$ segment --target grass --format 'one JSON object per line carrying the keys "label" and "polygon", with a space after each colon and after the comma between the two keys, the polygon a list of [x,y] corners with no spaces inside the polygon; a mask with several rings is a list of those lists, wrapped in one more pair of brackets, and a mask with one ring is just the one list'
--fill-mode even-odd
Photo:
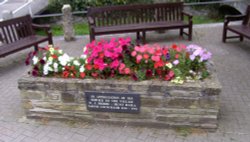
{"label": "grass", "polygon": [[[222,22],[224,20],[222,19],[212,19],[208,17],[202,16],[194,16],[193,19],[193,23],[196,24],[214,23],[218,22]],[[85,35],[89,34],[89,30],[88,25],[87,23],[77,23],[75,24],[74,25],[75,34],[77,35]],[[62,36],[63,34],[63,29],[61,25],[53,25],[52,28],[52,32],[53,36]],[[40,35],[44,35],[46,34],[42,31],[40,30],[36,32],[38,33],[36,34]]]}
{"label": "grass", "polygon": [[[76,23],[78,24],[74,24],[74,28],[76,36],[77,35],[84,35],[89,34],[89,30],[88,25],[87,23],[80,23],[82,24]],[[51,27],[53,36],[62,36],[64,34],[63,30],[62,25],[52,25]],[[45,35],[44,31],[40,30],[38,30],[35,32],[39,35]]]}

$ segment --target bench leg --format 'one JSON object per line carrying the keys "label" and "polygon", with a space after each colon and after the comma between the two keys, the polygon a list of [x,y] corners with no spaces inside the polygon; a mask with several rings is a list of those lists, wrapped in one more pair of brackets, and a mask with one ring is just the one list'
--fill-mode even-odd
{"label": "bench leg", "polygon": [[146,31],[142,31],[142,43],[145,44],[146,42]]}
{"label": "bench leg", "polygon": [[181,28],[180,31],[180,36],[183,36],[183,28]]}
{"label": "bench leg", "polygon": [[240,40],[241,42],[245,39],[244,38],[241,34],[240,36]]}
{"label": "bench leg", "polygon": [[224,26],[223,31],[222,42],[225,43],[226,42],[227,34],[227,30]]}
{"label": "bench leg", "polygon": [[39,48],[39,46],[38,45],[34,45],[34,50],[37,52]]}
{"label": "bench leg", "polygon": [[90,42],[94,41],[95,39],[95,35],[94,34],[90,34]]}
{"label": "bench leg", "polygon": [[192,26],[189,27],[189,31],[188,40],[191,41],[192,39]]}

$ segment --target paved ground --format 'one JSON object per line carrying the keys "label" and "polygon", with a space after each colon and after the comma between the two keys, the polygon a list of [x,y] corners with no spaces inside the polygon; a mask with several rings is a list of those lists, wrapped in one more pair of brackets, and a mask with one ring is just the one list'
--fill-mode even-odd
{"label": "paved ground", "polygon": [[[223,87],[221,95],[221,110],[218,130],[214,133],[194,130],[192,130],[193,133],[185,137],[181,135],[191,131],[184,128],[181,132],[177,132],[171,129],[160,129],[138,128],[134,128],[123,126],[113,126],[97,124],[75,124],[68,122],[47,122],[47,120],[38,121],[26,120],[20,102],[19,92],[17,88],[17,81],[29,68],[25,66],[23,61],[28,50],[0,59],[0,142],[15,142],[19,141],[26,142],[34,142],[38,141],[45,142],[93,142],[177,142],[248,142],[250,138],[250,41],[239,42],[236,40],[224,44],[221,42],[222,24],[216,25],[196,26],[194,29],[194,38],[192,42],[203,46],[212,52],[219,79]],[[80,55],[82,51],[82,47],[88,42],[88,36],[79,38],[73,42],[65,42],[60,38],[55,38],[55,44],[63,48],[68,53],[75,56]],[[164,34],[149,33],[147,38],[149,43],[157,42],[161,44],[182,43],[192,43],[177,37],[177,32],[171,32],[169,31]]]}

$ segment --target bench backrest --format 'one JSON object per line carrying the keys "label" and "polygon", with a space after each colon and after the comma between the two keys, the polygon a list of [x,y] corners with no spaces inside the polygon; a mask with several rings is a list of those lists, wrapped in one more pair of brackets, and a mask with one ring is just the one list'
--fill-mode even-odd
{"label": "bench backrest", "polygon": [[7,20],[0,22],[0,40],[1,42],[6,44],[14,42],[23,38],[34,34],[33,30],[32,29],[32,20],[30,16],[28,15],[26,16],[20,17],[8,20]]}
{"label": "bench backrest", "polygon": [[183,10],[183,4],[182,2],[178,2],[176,3],[164,3],[154,4],[132,5],[110,6],[101,7],[97,7],[89,8],[88,11],[88,16],[93,18],[94,22],[95,22],[95,26],[99,27],[106,26],[110,26],[127,24],[148,23],[158,21],[178,21],[183,20],[183,17],[181,13]]}
{"label": "bench backrest", "polygon": [[250,27],[250,5],[248,5],[246,12],[246,17],[243,22],[243,25],[246,25]]}

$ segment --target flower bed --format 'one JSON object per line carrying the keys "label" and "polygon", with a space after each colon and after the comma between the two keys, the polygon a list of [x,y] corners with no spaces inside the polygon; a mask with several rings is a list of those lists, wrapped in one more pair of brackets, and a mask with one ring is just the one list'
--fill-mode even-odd
{"label": "flower bed", "polygon": [[107,43],[107,41],[93,42],[87,45],[84,49],[83,55],[79,58],[74,58],[70,57],[65,53],[57,48],[51,46],[39,51],[39,53],[30,53],[26,61],[28,65],[31,58],[32,60],[33,69],[31,72],[33,76],[56,76],[66,78],[84,78],[107,79],[111,78],[122,79],[130,79],[138,81],[153,79],[157,78],[161,80],[164,80],[182,84],[186,80],[202,80],[209,76],[206,66],[206,62],[211,58],[211,53],[196,45],[191,45],[187,46],[174,44],[170,46],[148,45],[135,46],[131,43],[130,38],[125,39],[121,38],[119,40],[113,39]]}
{"label": "flower bed", "polygon": [[[27,113],[27,117],[40,118],[64,119],[71,120],[80,119],[85,121],[111,123],[115,124],[148,126],[155,127],[180,126],[187,126],[204,128],[209,129],[216,129],[218,125],[219,101],[219,96],[221,88],[213,68],[208,61],[211,57],[211,53],[195,45],[183,46],[185,45],[172,45],[168,47],[156,45],[151,45],[133,46],[129,38],[117,40],[113,39],[109,42],[103,41],[90,43],[84,49],[84,54],[79,58],[72,58],[62,51],[56,48],[48,47],[38,53],[30,53],[26,61],[28,64],[32,58],[32,70],[29,75],[26,75],[19,79],[18,83],[22,98],[23,105]],[[87,108],[89,102],[88,101],[86,92],[92,92],[111,93],[121,95],[123,93],[138,94],[140,103],[140,112],[132,114],[128,113],[102,112],[92,111]]]}

